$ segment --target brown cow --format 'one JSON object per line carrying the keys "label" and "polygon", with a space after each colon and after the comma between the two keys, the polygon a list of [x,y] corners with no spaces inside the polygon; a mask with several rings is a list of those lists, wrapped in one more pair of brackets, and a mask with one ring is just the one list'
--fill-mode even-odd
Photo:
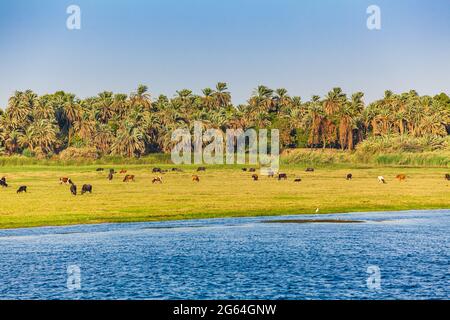
{"label": "brown cow", "polygon": [[200,182],[200,180],[199,176],[195,175],[192,176],[192,181],[196,182]]}
{"label": "brown cow", "polygon": [[129,181],[135,182],[135,176],[133,175],[126,175],[123,180],[123,182],[131,182]]}
{"label": "brown cow", "polygon": [[126,174],[127,172],[127,170],[123,169],[122,170],[121,169],[119,173],[122,174]]}
{"label": "brown cow", "polygon": [[396,176],[396,180],[397,179],[401,182],[406,180],[406,175],[404,174],[400,174]]}
{"label": "brown cow", "polygon": [[445,179],[449,181],[450,181],[450,174],[445,174]]}
{"label": "brown cow", "polygon": [[69,183],[69,180],[71,180],[67,177],[62,177],[58,180],[60,180],[60,184],[65,184]]}
{"label": "brown cow", "polygon": [[254,181],[258,181],[259,178],[257,174],[253,174],[252,177],[252,178]]}
{"label": "brown cow", "polygon": [[154,183],[158,183],[162,184],[163,182],[161,177],[156,177],[155,178],[154,177],[152,181],[153,185]]}

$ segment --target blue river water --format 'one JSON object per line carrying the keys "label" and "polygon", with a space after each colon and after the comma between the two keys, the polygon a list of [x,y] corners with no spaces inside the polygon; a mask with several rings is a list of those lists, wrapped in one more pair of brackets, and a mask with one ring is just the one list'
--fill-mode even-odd
{"label": "blue river water", "polygon": [[[365,213],[277,217],[236,218],[148,223],[113,224],[5,230],[0,231],[0,299],[450,299],[450,210]],[[358,220],[363,223],[296,223],[308,219]],[[292,220],[292,223],[275,222],[281,219]]]}

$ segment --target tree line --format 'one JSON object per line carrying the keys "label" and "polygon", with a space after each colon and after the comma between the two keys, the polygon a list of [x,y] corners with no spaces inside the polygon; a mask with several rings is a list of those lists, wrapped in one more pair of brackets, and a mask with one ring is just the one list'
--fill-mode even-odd
{"label": "tree line", "polygon": [[40,96],[30,90],[16,92],[11,96],[5,109],[0,109],[0,153],[8,155],[19,154],[49,156],[60,153],[68,148],[93,148],[102,155],[119,155],[129,157],[138,157],[146,154],[159,152],[168,153],[172,147],[171,134],[175,129],[186,128],[192,131],[195,121],[200,121],[205,129],[214,128],[224,132],[228,129],[279,129],[281,147],[339,148],[345,150],[353,150],[357,144],[369,137],[391,135],[406,135],[414,137],[433,136],[447,136],[450,131],[450,97],[444,93],[434,96],[421,96],[415,91],[398,94],[386,90],[384,97],[368,105],[364,104],[364,95],[361,91],[348,96],[339,88],[334,88],[323,97],[314,96],[306,102],[297,96],[290,96],[286,89],[271,89],[265,86],[258,86],[245,104],[234,105],[226,83],[218,83],[215,88],[204,88],[201,94],[195,94],[189,89],[180,90],[171,98],[161,95],[154,99],[150,96],[147,86],[141,85],[130,95],[106,91],[82,100],[73,94],[61,91]]}

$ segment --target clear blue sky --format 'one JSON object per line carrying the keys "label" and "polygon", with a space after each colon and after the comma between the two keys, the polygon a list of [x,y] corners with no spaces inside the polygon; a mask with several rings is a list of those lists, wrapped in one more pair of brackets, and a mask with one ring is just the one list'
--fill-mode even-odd
{"label": "clear blue sky", "polygon": [[[40,94],[63,90],[75,93],[83,98],[105,90],[128,93],[141,83],[148,85],[153,96],[163,93],[172,96],[177,89],[188,88],[196,92],[219,81],[228,82],[235,103],[243,103],[257,85],[264,84],[274,88],[286,87],[292,95],[299,95],[305,100],[316,94],[323,95],[334,86],[341,86],[347,93],[365,91],[367,102],[381,96],[386,88],[396,92],[414,89],[423,95],[450,91],[450,0],[259,0],[71,0],[0,0],[0,106],[5,107],[8,97],[16,90],[32,89]],[[82,30],[70,32],[66,27],[66,8],[72,4],[80,5],[82,12]],[[366,27],[366,9],[371,3],[381,7],[382,27],[381,31],[369,31]]]}

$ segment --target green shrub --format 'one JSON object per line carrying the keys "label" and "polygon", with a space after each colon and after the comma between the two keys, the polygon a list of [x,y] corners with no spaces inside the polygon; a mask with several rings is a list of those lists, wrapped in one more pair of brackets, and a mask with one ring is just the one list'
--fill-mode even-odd
{"label": "green shrub", "polygon": [[22,155],[25,157],[30,158],[34,157],[34,153],[28,148],[26,148],[22,151]]}

